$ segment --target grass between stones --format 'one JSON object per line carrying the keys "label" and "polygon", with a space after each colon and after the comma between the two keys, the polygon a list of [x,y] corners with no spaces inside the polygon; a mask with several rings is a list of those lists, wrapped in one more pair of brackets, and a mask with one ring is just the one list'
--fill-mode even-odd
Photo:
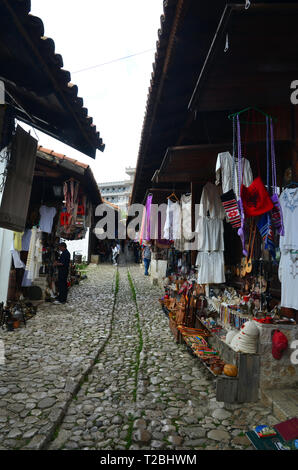
{"label": "grass between stones", "polygon": [[[140,366],[140,359],[141,353],[143,349],[143,338],[142,331],[140,323],[140,316],[137,303],[136,292],[134,284],[128,269],[127,273],[130,286],[132,294],[132,298],[135,304],[136,310],[136,315],[135,313],[136,321],[136,325],[138,337],[139,338],[138,343],[136,350],[136,356],[135,363],[133,368],[134,370],[134,374],[135,384],[133,392],[133,401],[136,402],[137,400],[137,395],[138,377]],[[132,438],[133,428],[134,422],[136,418],[130,417],[129,420],[129,426],[126,439],[126,450],[128,450],[132,443]]]}
{"label": "grass between stones", "polygon": [[137,393],[138,375],[140,367],[140,356],[143,349],[143,339],[142,332],[140,324],[140,317],[137,303],[136,294],[135,288],[129,271],[127,271],[129,283],[131,288],[132,293],[132,297],[135,303],[136,309],[136,325],[137,331],[139,338],[139,343],[136,350],[136,357],[134,369],[135,371],[135,387],[133,393],[133,399],[136,403]]}

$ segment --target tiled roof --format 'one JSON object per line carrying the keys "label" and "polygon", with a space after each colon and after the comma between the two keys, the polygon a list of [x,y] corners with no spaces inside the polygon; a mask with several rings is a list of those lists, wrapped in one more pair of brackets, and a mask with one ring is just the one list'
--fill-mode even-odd
{"label": "tiled roof", "polygon": [[9,94],[6,100],[14,106],[17,118],[29,124],[95,159],[96,148],[103,151],[105,147],[98,131],[93,123],[92,117],[88,116],[88,109],[84,107],[83,98],[78,96],[78,87],[71,82],[71,76],[69,71],[63,69],[63,60],[61,55],[56,53],[54,40],[44,36],[44,26],[41,19],[30,14],[31,2],[27,0],[0,0],[0,80],[4,80],[6,89]]}
{"label": "tiled roof", "polygon": [[71,162],[76,165],[85,169],[86,169],[90,166],[86,164],[79,161],[66,156],[66,155],[54,152],[53,150],[47,149],[41,146],[38,146],[38,151],[42,152],[49,155],[56,157],[61,160],[66,160]]}

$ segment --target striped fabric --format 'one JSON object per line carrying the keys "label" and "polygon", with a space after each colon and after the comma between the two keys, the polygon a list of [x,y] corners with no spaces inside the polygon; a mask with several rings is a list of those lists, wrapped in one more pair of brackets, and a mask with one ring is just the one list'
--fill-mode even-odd
{"label": "striped fabric", "polygon": [[240,228],[241,224],[241,220],[239,208],[238,204],[236,200],[235,194],[233,190],[230,190],[222,195],[221,198],[222,204],[225,210],[228,220],[231,224],[233,228]]}
{"label": "striped fabric", "polygon": [[267,213],[262,216],[257,224],[258,228],[263,240],[265,245],[265,249],[269,251],[275,261],[276,256],[274,239],[274,235],[272,227],[271,219],[269,213]]}

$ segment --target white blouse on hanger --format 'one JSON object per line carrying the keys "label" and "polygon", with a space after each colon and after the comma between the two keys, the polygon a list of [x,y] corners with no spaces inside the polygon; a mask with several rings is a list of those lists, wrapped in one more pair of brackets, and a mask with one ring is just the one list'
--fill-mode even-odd
{"label": "white blouse on hanger", "polygon": [[[239,199],[238,172],[238,161],[239,160],[235,159],[235,164],[232,155],[228,152],[223,152],[218,154],[216,165],[216,185],[220,185],[220,178],[221,180],[222,188],[222,192],[225,193],[233,189],[238,199]],[[249,186],[253,180],[253,176],[249,161],[242,157],[243,173],[243,179],[242,183],[246,186]],[[234,174],[234,182],[233,179],[233,172]]]}
{"label": "white blouse on hanger", "polygon": [[212,218],[216,218],[225,219],[225,211],[222,204],[220,197],[221,192],[218,186],[212,183],[208,182],[204,187],[202,193],[200,203],[199,216],[207,216],[208,214]]}

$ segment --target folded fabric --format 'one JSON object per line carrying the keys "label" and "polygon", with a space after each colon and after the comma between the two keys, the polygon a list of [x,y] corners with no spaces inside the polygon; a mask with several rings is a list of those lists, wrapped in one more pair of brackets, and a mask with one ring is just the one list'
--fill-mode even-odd
{"label": "folded fabric", "polygon": [[260,177],[257,177],[251,184],[248,188],[242,184],[241,187],[241,197],[244,211],[246,217],[251,217],[261,215],[272,210],[274,205]]}

